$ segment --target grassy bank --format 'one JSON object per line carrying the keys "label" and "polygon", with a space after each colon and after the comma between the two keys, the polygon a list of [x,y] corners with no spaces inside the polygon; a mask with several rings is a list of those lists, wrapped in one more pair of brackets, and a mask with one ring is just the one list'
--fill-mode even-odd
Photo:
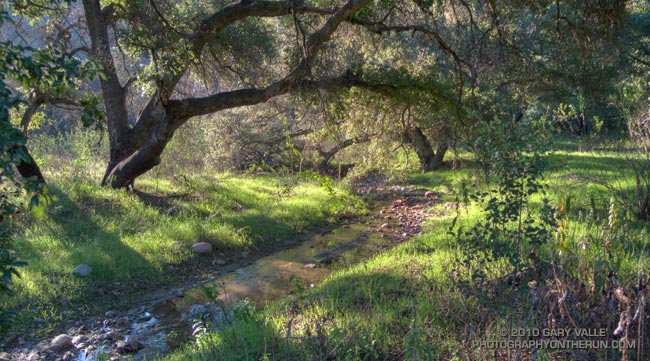
{"label": "grassy bank", "polygon": [[[302,178],[279,178],[273,175],[229,175],[174,178],[149,178],[138,182],[135,195],[99,187],[96,180],[76,176],[71,172],[49,174],[50,187],[56,200],[50,208],[46,219],[36,220],[26,213],[17,221],[21,231],[14,244],[17,256],[29,262],[28,266],[20,269],[21,277],[14,284],[15,295],[3,300],[3,307],[17,311],[19,324],[15,331],[20,331],[22,326],[37,325],[36,332],[47,332],[56,328],[61,321],[87,315],[100,315],[108,309],[125,307],[163,286],[175,285],[207,273],[218,271],[220,266],[213,264],[213,257],[201,257],[191,252],[191,244],[206,241],[229,262],[241,258],[240,253],[261,254],[284,246],[308,228],[332,222],[334,209],[341,204],[316,182]],[[72,274],[72,269],[83,262],[93,267],[91,276],[84,278]]]}
{"label": "grassy bank", "polygon": [[[546,195],[555,208],[556,225],[550,241],[538,248],[524,243],[525,254],[531,251],[535,260],[517,270],[505,259],[488,259],[479,254],[468,260],[468,250],[447,233],[457,214],[456,227],[470,227],[483,218],[482,205],[476,202],[465,203],[459,211],[448,205],[458,202],[462,179],[481,174],[478,169],[450,170],[412,176],[412,182],[443,194],[437,210],[442,216],[430,220],[424,234],[365,262],[339,271],[314,289],[258,310],[237,308],[231,323],[166,358],[172,360],[340,359],[345,360],[383,359],[484,360],[534,357],[532,348],[514,349],[480,346],[480,341],[503,340],[503,330],[583,329],[605,329],[606,337],[595,340],[635,342],[635,347],[602,349],[542,347],[533,352],[538,360],[648,359],[649,330],[647,319],[647,276],[644,271],[650,268],[648,224],[633,218],[633,213],[613,197],[616,190],[634,193],[634,173],[630,172],[628,155],[621,153],[587,153],[566,149],[550,155]],[[530,201],[534,212],[540,211],[542,195],[534,195]],[[615,330],[621,327],[621,315],[630,315],[630,320],[615,336]],[[484,181],[479,185],[470,182],[471,192],[485,189]]]}

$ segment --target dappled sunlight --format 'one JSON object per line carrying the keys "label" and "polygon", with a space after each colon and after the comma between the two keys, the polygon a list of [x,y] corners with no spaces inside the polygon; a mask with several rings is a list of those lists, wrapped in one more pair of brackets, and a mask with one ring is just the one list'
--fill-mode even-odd
{"label": "dappled sunlight", "polygon": [[[66,180],[54,182],[51,186],[57,199],[49,211],[48,219],[26,227],[17,247],[18,255],[32,263],[23,271],[23,279],[16,280],[16,297],[5,302],[14,303],[22,299],[25,304],[45,305],[59,297],[63,289],[89,297],[107,286],[112,296],[101,302],[89,305],[84,312],[95,312],[111,305],[116,294],[126,298],[133,298],[139,287],[145,289],[171,282],[174,278],[167,268],[188,265],[188,271],[210,260],[197,259],[189,247],[195,242],[210,242],[217,253],[254,248],[258,246],[273,247],[276,239],[280,237],[295,238],[294,232],[326,220],[330,211],[326,206],[326,192],[313,183],[299,184],[292,195],[278,200],[271,192],[275,189],[274,180],[264,177],[232,176],[218,179],[217,184],[206,182],[206,188],[197,188],[191,191],[173,188],[161,192],[154,189],[158,186],[150,181],[140,181],[136,195],[109,190],[90,183],[76,183]],[[89,278],[81,278],[70,273],[73,268],[84,263],[93,267]],[[64,303],[56,308],[60,312],[72,312],[72,304]],[[79,296],[75,302],[91,302],[90,298]],[[28,322],[29,313],[21,313],[21,322]]]}

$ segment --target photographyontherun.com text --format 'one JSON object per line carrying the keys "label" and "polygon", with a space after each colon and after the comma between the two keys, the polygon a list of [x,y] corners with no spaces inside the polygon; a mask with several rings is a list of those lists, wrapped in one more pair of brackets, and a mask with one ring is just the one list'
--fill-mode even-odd
{"label": "photographyontherun.com text", "polygon": [[472,347],[476,348],[497,349],[545,349],[558,350],[581,349],[611,349],[636,348],[636,340],[619,339],[607,339],[607,330],[603,328],[599,329],[567,328],[556,329],[550,328],[518,328],[506,329],[498,329],[499,338],[494,340],[477,340],[472,342]]}

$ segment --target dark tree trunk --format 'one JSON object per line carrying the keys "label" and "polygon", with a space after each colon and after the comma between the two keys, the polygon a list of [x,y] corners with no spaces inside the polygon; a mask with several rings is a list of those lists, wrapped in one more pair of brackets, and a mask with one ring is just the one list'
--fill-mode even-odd
{"label": "dark tree trunk", "polygon": [[113,58],[111,54],[107,18],[112,16],[110,7],[103,11],[98,0],[83,0],[83,5],[94,57],[100,62],[103,67],[105,76],[100,82],[106,114],[110,148],[110,153],[108,166],[102,181],[103,186],[108,183],[110,174],[113,168],[129,156],[133,149],[129,146],[131,142],[130,138],[131,132],[128,122],[128,115],[126,103],[126,90],[120,83]]}
{"label": "dark tree trunk", "polygon": [[33,178],[38,183],[46,183],[44,178],[38,165],[34,158],[31,155],[25,145],[20,146],[16,147],[12,150],[14,152],[19,150],[23,151],[21,152],[28,157],[28,161],[21,160],[16,166],[17,169],[23,179]]}
{"label": "dark tree trunk", "polygon": [[408,130],[405,135],[408,140],[414,147],[419,159],[421,168],[423,172],[427,172],[436,170],[442,168],[445,154],[448,148],[448,146],[445,140],[440,141],[435,151],[427,138],[420,128],[416,126]]}
{"label": "dark tree trunk", "polygon": [[[37,184],[41,183],[46,184],[45,179],[36,161],[30,153],[27,147],[23,142],[23,144],[15,142],[13,146],[5,149],[10,159],[18,159],[18,162],[14,162],[16,169],[22,178],[25,180],[35,181]],[[21,131],[15,128],[11,124],[11,118],[7,118],[0,121],[4,124],[2,128],[8,129],[8,131],[18,138],[23,138],[24,136]]]}
{"label": "dark tree trunk", "polygon": [[114,188],[123,188],[132,184],[137,177],[142,175],[150,170],[159,164],[161,160],[161,156],[167,144],[172,138],[177,127],[170,121],[168,116],[162,116],[158,121],[148,135],[131,155],[114,166],[108,173],[108,180],[110,185]]}
{"label": "dark tree trunk", "polygon": [[[302,82],[310,73],[310,67],[322,45],[327,42],[343,21],[370,2],[370,0],[351,0],[334,11],[322,14],[330,17],[320,29],[309,36],[303,48],[303,61],[283,78],[262,88],[251,88],[219,93],[201,98],[170,99],[185,70],[161,69],[162,79],[158,82],[156,91],[132,128],[129,124],[126,103],[126,89],[120,82],[110,48],[108,26],[113,15],[112,5],[102,10],[99,0],[82,0],[94,57],[103,65],[105,75],[100,81],[107,119],[110,147],[110,160],[101,184],[117,188],[123,188],[133,184],[135,178],[145,173],[160,163],[160,157],[175,131],[191,117],[213,113],[225,109],[262,103],[273,97],[305,87],[316,87],[316,82]],[[226,6],[205,20],[191,38],[193,54],[187,54],[186,63],[190,64],[194,57],[200,57],[206,43],[228,25],[248,17],[272,17],[287,16],[296,12],[314,12],[310,7],[295,7],[302,2],[274,1],[239,1]],[[354,82],[344,77],[325,84],[352,86]]]}

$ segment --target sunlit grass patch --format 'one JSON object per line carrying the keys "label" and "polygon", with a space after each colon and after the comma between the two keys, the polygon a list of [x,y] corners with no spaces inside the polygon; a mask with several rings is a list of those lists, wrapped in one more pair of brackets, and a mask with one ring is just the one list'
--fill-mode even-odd
{"label": "sunlit grass patch", "polygon": [[[273,250],[281,239],[290,240],[309,227],[329,222],[332,214],[328,193],[317,184],[306,180],[297,180],[292,193],[279,196],[273,193],[277,190],[277,177],[266,176],[230,175],[207,176],[190,179],[191,186],[164,179],[146,178],[137,183],[135,194],[105,188],[90,180],[80,180],[54,174],[49,179],[56,201],[48,210],[48,218],[36,220],[23,216],[22,231],[15,241],[16,254],[30,264],[21,270],[22,278],[15,281],[15,296],[4,300],[4,306],[18,311],[20,323],[26,325],[33,321],[35,314],[45,314],[40,318],[44,323],[60,321],[63,317],[98,312],[105,308],[127,304],[150,290],[172,284],[178,277],[197,271],[206,261],[192,252],[190,246],[197,242],[209,242],[218,253],[261,247]],[[84,263],[90,265],[93,271],[86,279],[72,274],[72,268]],[[170,272],[169,266],[175,266],[178,271]]]}

